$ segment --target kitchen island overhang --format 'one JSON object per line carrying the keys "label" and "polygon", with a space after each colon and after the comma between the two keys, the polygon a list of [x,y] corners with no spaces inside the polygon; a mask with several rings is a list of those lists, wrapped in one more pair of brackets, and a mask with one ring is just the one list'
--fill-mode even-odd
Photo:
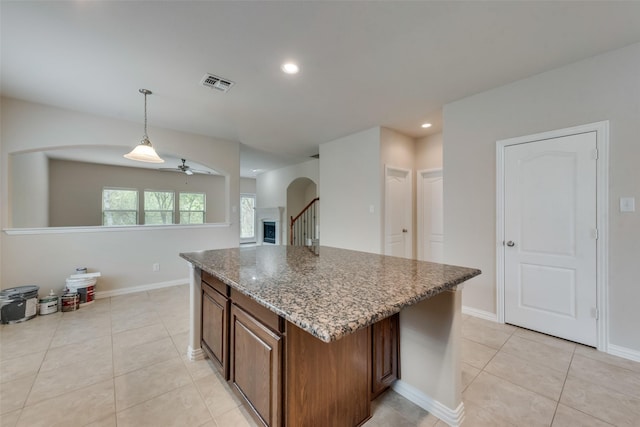
{"label": "kitchen island overhang", "polygon": [[321,246],[316,254],[305,247],[283,246],[256,246],[252,247],[193,252],[179,254],[191,264],[191,329],[188,356],[193,359],[205,357],[200,345],[201,335],[201,271],[207,272],[236,292],[240,293],[276,314],[290,324],[326,343],[333,343],[400,311],[400,351],[403,378],[393,387],[401,394],[453,425],[460,423],[463,415],[460,380],[460,342],[461,298],[457,286],[480,273],[477,269],[433,263]]}

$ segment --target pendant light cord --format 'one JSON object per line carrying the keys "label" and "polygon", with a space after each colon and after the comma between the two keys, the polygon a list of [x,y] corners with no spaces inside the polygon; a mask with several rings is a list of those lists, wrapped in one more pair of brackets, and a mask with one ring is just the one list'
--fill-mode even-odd
{"label": "pendant light cord", "polygon": [[145,91],[144,96],[144,139],[147,140],[148,140],[147,129],[147,94]]}

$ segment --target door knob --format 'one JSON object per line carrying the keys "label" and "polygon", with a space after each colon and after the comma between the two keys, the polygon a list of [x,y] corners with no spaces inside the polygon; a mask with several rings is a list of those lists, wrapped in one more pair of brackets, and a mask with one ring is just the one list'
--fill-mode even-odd
{"label": "door knob", "polygon": [[515,242],[511,241],[509,241],[505,244],[509,247],[513,247],[515,246]]}
{"label": "door knob", "polygon": [[402,229],[403,234],[404,233],[407,233],[409,231],[406,229]]}

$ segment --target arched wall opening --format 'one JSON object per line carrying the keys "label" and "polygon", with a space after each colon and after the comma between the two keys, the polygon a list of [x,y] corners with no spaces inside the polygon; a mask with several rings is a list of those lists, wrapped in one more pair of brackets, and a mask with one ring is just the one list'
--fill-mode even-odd
{"label": "arched wall opening", "polygon": [[[290,232],[289,227],[291,223],[291,218],[295,218],[309,203],[317,197],[317,184],[312,180],[305,177],[301,177],[292,181],[287,188],[286,208],[287,216],[287,228],[286,226],[287,245],[290,241]],[[319,217],[315,217],[318,224],[319,222]],[[319,210],[317,210],[316,216],[319,216]]]}

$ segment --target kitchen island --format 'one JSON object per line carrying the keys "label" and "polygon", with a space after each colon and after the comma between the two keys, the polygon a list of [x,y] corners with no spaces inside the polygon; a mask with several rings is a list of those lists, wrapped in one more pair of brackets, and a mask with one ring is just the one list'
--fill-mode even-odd
{"label": "kitchen island", "polygon": [[384,320],[400,312],[400,344],[399,359],[403,379],[395,382],[393,389],[453,425],[460,423],[463,416],[460,385],[460,284],[481,273],[476,269],[438,264],[321,246],[316,253],[305,247],[265,246],[204,251],[179,254],[191,264],[191,329],[188,353],[192,360],[208,356],[217,361],[223,374],[253,410],[259,421],[267,425],[316,425],[355,426],[364,423],[370,416],[372,357],[372,330]]}

